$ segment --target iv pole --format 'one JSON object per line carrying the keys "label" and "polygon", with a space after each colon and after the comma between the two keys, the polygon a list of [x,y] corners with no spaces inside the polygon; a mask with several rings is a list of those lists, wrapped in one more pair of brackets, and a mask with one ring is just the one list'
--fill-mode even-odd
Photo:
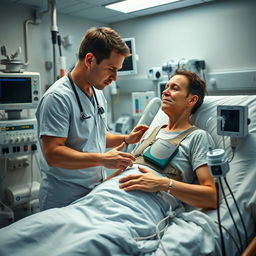
{"label": "iv pole", "polygon": [[57,17],[56,4],[56,0],[50,0],[51,18],[51,34],[53,49],[53,76],[54,82],[57,78],[56,65],[56,49],[55,49],[57,42],[57,35],[58,31],[57,24]]}

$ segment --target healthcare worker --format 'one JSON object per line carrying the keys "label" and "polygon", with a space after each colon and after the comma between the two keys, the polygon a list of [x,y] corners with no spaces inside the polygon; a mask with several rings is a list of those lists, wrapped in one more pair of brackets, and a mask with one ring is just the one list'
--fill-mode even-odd
{"label": "healthcare worker", "polygon": [[[121,151],[126,144],[132,144],[138,142],[148,127],[140,126],[135,127],[131,133],[126,135],[119,134],[112,134],[106,130],[106,102],[102,90],[117,78],[117,71],[122,68],[123,61],[130,53],[129,49],[117,32],[110,28],[103,27],[89,29],[81,42],[77,62],[73,70],[53,84],[42,97],[36,112],[36,116],[38,124],[38,133],[40,145],[40,166],[42,174],[42,180],[39,193],[40,210],[58,207],[62,207],[87,194],[105,178],[104,168],[119,169],[124,169],[133,164],[134,156],[126,152]],[[111,148],[108,152],[104,149]]]}

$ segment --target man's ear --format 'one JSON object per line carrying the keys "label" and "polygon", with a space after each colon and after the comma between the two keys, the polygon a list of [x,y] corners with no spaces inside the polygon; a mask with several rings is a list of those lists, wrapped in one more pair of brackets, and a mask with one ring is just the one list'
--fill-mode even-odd
{"label": "man's ear", "polygon": [[92,53],[87,53],[85,56],[85,64],[88,65],[92,64],[93,61],[95,57],[94,56]]}

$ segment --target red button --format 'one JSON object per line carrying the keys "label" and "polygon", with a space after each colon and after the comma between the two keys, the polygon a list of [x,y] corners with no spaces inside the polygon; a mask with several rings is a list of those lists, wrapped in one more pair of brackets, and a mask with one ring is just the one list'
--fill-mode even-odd
{"label": "red button", "polygon": [[28,146],[26,145],[24,145],[24,151],[28,151]]}

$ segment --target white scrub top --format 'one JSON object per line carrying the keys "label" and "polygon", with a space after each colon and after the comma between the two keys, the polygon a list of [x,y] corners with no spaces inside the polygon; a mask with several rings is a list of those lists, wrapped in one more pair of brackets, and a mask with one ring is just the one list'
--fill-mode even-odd
{"label": "white scrub top", "polygon": [[[94,97],[94,106],[86,94],[77,86],[75,86],[81,102],[84,113],[92,117],[82,121],[80,118],[80,111],[78,103],[73,90],[67,76],[64,76],[53,84],[47,91],[42,98],[36,112],[36,117],[38,121],[38,133],[41,149],[42,151],[42,142],[40,138],[43,135],[61,137],[67,138],[66,142],[66,146],[81,152],[105,152],[106,138],[106,116],[105,116],[107,104],[102,91],[95,89],[99,106],[104,108],[105,113],[101,115],[98,112],[96,101]],[[92,188],[98,184],[105,177],[104,168],[100,166],[83,169],[69,170],[62,168],[51,167],[47,163],[41,151],[40,154],[40,159],[41,171],[48,175],[52,176],[58,180],[75,184],[88,188]]]}

